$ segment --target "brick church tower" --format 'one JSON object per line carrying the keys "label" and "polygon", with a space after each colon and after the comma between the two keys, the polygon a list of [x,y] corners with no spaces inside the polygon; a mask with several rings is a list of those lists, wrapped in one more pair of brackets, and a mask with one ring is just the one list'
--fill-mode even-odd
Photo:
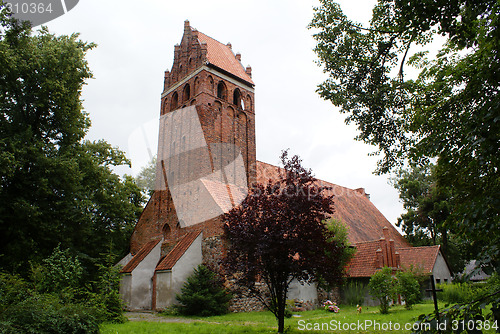
{"label": "brick church tower", "polygon": [[[242,67],[240,54],[233,54],[231,44],[223,44],[191,27],[186,20],[181,44],[175,46],[174,61],[171,70],[165,72],[164,85],[161,97],[160,124],[155,190],[135,227],[131,240],[129,257],[123,259],[122,296],[130,309],[160,308],[172,303],[175,296],[165,296],[160,290],[176,290],[175,286],[165,287],[162,274],[169,273],[175,281],[184,282],[186,274],[175,277],[175,266],[182,267],[182,272],[189,272],[199,263],[214,263],[222,251],[220,237],[222,230],[220,215],[237,205],[245,198],[247,187],[256,181],[255,109],[254,84],[251,77],[251,67]],[[197,253],[192,263],[180,264],[189,252]],[[147,266],[140,275],[141,266]]]}

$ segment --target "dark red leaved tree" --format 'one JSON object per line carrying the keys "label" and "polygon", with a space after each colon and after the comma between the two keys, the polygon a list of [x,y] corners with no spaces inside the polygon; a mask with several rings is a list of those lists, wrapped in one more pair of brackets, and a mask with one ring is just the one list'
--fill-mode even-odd
{"label": "dark red leaved tree", "polygon": [[[333,286],[340,283],[343,271],[341,263],[343,246],[334,242],[328,242],[332,236],[323,222],[333,213],[333,196],[324,195],[325,188],[316,183],[311,171],[302,167],[300,159],[296,156],[288,158],[287,151],[283,151],[281,156],[282,166],[275,179],[270,179],[266,185],[258,184],[253,187],[249,195],[241,205],[232,210],[224,216],[224,233],[228,242],[226,256],[224,261],[227,274],[233,275],[236,285],[244,288],[255,295],[277,318],[279,334],[284,331],[284,318],[287,292],[291,281],[295,279],[302,283],[313,283],[319,278]],[[269,289],[270,301],[256,290],[255,282],[258,277]]]}

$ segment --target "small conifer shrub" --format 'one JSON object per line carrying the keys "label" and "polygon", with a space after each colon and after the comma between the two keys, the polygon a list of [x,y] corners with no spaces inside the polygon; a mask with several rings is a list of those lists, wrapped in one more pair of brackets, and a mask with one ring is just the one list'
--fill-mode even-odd
{"label": "small conifer shrub", "polygon": [[192,275],[188,278],[181,290],[181,294],[176,296],[180,304],[176,307],[179,313],[185,315],[192,315],[205,316],[218,315],[227,313],[229,302],[232,296],[223,286],[222,280],[213,272],[203,265],[199,265],[194,271]]}

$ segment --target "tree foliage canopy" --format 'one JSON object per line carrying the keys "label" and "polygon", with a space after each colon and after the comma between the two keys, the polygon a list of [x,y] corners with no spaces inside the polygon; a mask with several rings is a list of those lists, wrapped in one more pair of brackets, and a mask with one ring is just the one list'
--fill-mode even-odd
{"label": "tree foliage canopy", "polygon": [[[418,165],[429,161],[437,164],[436,175],[439,185],[450,190],[452,195],[450,218],[457,233],[467,233],[484,246],[484,252],[478,255],[498,268],[500,251],[498,230],[500,201],[499,149],[500,145],[500,99],[498,95],[500,84],[500,61],[498,51],[500,47],[500,3],[495,0],[463,1],[379,0],[374,8],[371,20],[367,27],[348,18],[337,3],[327,0],[321,0],[310,26],[313,30],[317,45],[315,50],[323,67],[329,78],[317,87],[319,94],[340,108],[347,116],[346,121],[355,123],[360,131],[358,139],[377,146],[382,155],[377,171],[383,173],[395,170],[409,162]],[[443,38],[445,42],[435,56],[429,56],[434,44]]]}
{"label": "tree foliage canopy", "polygon": [[83,139],[90,125],[90,120],[83,108],[80,96],[85,81],[92,77],[84,55],[96,45],[79,40],[77,33],[70,36],[54,36],[44,27],[34,35],[28,23],[21,23],[9,17],[0,5],[0,229],[0,266],[7,270],[17,271],[26,276],[27,263],[31,260],[38,261],[49,255],[59,243],[63,249],[69,248],[87,265],[94,264],[100,254],[108,251],[110,243],[115,254],[125,252],[133,225],[141,210],[142,198],[140,191],[130,177],[121,178],[112,172],[111,167],[129,163],[124,154],[104,141],[89,142]]}
{"label": "tree foliage canopy", "polygon": [[[302,167],[300,159],[296,156],[289,158],[285,150],[281,157],[283,168],[279,170],[279,178],[270,179],[267,184],[257,184],[241,205],[231,210],[224,218],[224,233],[229,242],[225,264],[228,274],[233,274],[237,284],[253,292],[277,318],[280,333],[284,330],[284,313],[288,288],[292,280],[296,279],[302,283],[311,283],[320,278],[333,286],[341,281],[343,270],[342,262],[344,246],[336,242],[334,234],[327,228],[324,222],[333,211],[333,203],[332,196],[327,196],[322,192],[326,189],[317,185],[311,171]],[[259,276],[270,291],[270,302],[256,289],[255,282]]]}
{"label": "tree foliage canopy", "polygon": [[380,303],[379,308],[382,314],[387,314],[389,311],[391,301],[396,297],[397,291],[397,285],[395,277],[393,275],[393,269],[389,267],[384,267],[372,275],[369,282],[368,287],[372,298],[377,299]]}

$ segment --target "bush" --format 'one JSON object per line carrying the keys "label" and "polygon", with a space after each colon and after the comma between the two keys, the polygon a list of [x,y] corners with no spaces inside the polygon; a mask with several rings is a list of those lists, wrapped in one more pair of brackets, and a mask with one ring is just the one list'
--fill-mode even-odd
{"label": "bush", "polygon": [[343,303],[347,305],[354,306],[363,304],[367,288],[366,286],[359,282],[350,280],[344,287],[343,292]]}
{"label": "bush", "polygon": [[391,300],[395,298],[396,292],[396,283],[394,278],[392,275],[392,269],[388,267],[385,267],[375,273],[371,278],[368,285],[370,292],[370,294],[380,302],[380,312],[384,314],[388,313],[390,305]]}
{"label": "bush", "polygon": [[119,283],[118,268],[111,266],[99,266],[99,280],[87,285],[83,288],[79,286],[83,270],[76,257],[70,257],[68,250],[62,251],[57,247],[49,258],[45,259],[41,264],[32,265],[32,283],[27,282],[18,276],[0,273],[0,334],[7,333],[99,333],[99,323],[106,321],[124,322],[122,303],[119,294]]}
{"label": "bush", "polygon": [[83,269],[80,262],[77,257],[71,256],[69,249],[61,250],[59,246],[57,246],[49,257],[43,260],[41,264],[32,266],[32,278],[35,284],[36,290],[41,293],[46,293],[73,294],[78,290],[81,285],[81,280],[83,272]]}
{"label": "bush", "polygon": [[286,301],[285,312],[284,314],[286,318],[291,318],[293,314],[293,310],[295,309],[295,300],[293,299],[289,299],[287,300]]}
{"label": "bush", "polygon": [[121,323],[127,321],[123,314],[124,305],[119,293],[120,276],[119,272],[121,268],[111,265],[114,261],[112,257],[107,258],[107,265],[98,265],[99,278],[98,281],[93,283],[94,287],[94,292],[89,292],[87,297],[89,306],[94,308],[98,317],[101,322],[105,321]]}
{"label": "bush", "polygon": [[22,301],[26,299],[31,296],[28,283],[18,276],[5,273],[0,273],[0,315],[9,307]]}
{"label": "bush", "polygon": [[418,280],[415,274],[411,271],[398,271],[396,275],[397,281],[397,293],[401,295],[402,298],[405,302],[405,309],[411,309],[413,305],[421,301],[421,294],[420,285]]}
{"label": "bush", "polygon": [[181,303],[177,307],[180,314],[187,315],[209,316],[227,313],[229,302],[232,297],[223,286],[221,281],[216,274],[201,264],[195,269],[193,274],[189,277],[181,290],[181,295],[177,295],[176,298]]}
{"label": "bush", "polygon": [[99,323],[92,313],[88,310],[77,304],[62,304],[59,299],[55,296],[48,294],[41,295],[35,294],[35,295],[9,307],[5,311],[0,314],[0,322],[2,326],[0,330],[1,334],[20,333],[99,333]]}
{"label": "bush", "polygon": [[437,295],[438,299],[447,303],[453,304],[458,303],[469,303],[487,294],[490,289],[488,283],[472,283],[468,282],[466,283],[438,284],[436,288],[444,290],[442,292],[438,292]]}

